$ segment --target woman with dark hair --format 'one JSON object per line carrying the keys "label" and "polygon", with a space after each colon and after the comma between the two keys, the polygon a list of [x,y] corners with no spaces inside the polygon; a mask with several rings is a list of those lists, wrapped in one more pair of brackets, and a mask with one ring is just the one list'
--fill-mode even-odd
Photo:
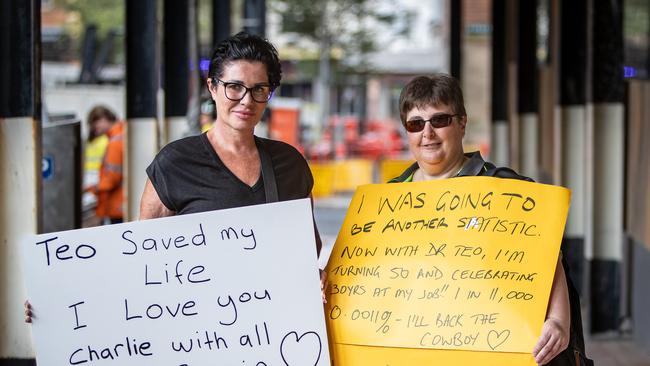
{"label": "woman with dark hair", "polygon": [[[207,86],[216,107],[216,118],[212,127],[208,131],[197,136],[191,136],[170,143],[159,152],[147,169],[148,178],[140,203],[140,219],[149,219],[181,214],[185,214],[311,197],[313,177],[305,159],[294,147],[282,142],[256,137],[254,130],[275,90],[280,85],[281,69],[277,51],[268,41],[258,36],[241,32],[221,42],[214,51],[210,64]],[[32,322],[33,312],[30,303],[25,302],[25,322]],[[316,245],[318,254],[322,243],[314,222]]]}
{"label": "woman with dark hair", "polygon": [[[303,156],[294,147],[282,142],[256,137],[254,130],[275,90],[280,85],[281,67],[276,49],[266,39],[242,32],[223,41],[216,48],[211,59],[207,81],[207,87],[215,103],[216,117],[213,125],[206,133],[189,137],[170,143],[161,150],[147,169],[148,180],[140,203],[140,219],[145,219],[245,206],[275,201],[282,201],[310,197],[313,184],[312,174]],[[320,239],[316,230],[317,251],[320,251]]]}

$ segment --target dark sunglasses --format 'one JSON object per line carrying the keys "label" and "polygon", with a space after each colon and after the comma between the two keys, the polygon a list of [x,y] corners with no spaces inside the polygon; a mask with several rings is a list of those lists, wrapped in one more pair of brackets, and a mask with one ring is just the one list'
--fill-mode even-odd
{"label": "dark sunglasses", "polygon": [[420,118],[417,118],[403,122],[405,129],[409,132],[421,132],[424,128],[426,123],[430,121],[432,128],[441,128],[449,126],[453,120],[453,117],[461,116],[457,114],[438,114],[433,116],[429,120],[424,120]]}

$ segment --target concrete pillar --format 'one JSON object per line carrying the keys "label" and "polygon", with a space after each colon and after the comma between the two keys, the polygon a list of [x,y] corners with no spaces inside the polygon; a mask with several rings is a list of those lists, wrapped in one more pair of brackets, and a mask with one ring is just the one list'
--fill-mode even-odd
{"label": "concrete pillar", "polygon": [[264,37],[266,33],[266,0],[244,0],[243,23],[244,31]]}
{"label": "concrete pillar", "polygon": [[518,28],[518,91],[519,135],[519,172],[536,180],[538,179],[538,109],[539,105],[538,96],[539,84],[537,62],[537,0],[519,1]]}
{"label": "concrete pillar", "polygon": [[145,169],[158,151],[158,126],[156,118],[157,112],[157,92],[159,84],[159,63],[156,56],[156,49],[158,42],[156,31],[156,0],[126,1],[126,4],[126,108],[127,125],[126,134],[125,163],[125,177],[127,201],[126,220],[136,220],[139,215],[139,202],[147,178]]}
{"label": "concrete pillar", "polygon": [[565,230],[562,246],[563,252],[571,268],[571,277],[579,292],[582,293],[585,255],[586,215],[586,166],[589,162],[586,156],[586,129],[587,117],[586,113],[587,91],[587,31],[588,27],[587,0],[561,1],[560,25],[561,29],[560,46],[560,88],[562,152],[562,185],[572,190],[571,204]]}
{"label": "concrete pillar", "polygon": [[228,37],[231,33],[231,0],[212,0],[213,8],[212,18],[213,30],[212,37],[213,47]]}
{"label": "concrete pillar", "polygon": [[593,259],[591,265],[591,332],[599,332],[618,329],[620,321],[621,266],[624,238],[623,224],[624,190],[624,136],[625,132],[624,115],[623,45],[622,24],[623,0],[594,0],[593,19],[593,64],[592,81],[593,89],[594,143],[593,158],[594,164],[593,175]]}
{"label": "concrete pillar", "polygon": [[508,114],[508,67],[506,51],[506,0],[493,0],[492,7],[492,78],[491,82],[492,98],[492,132],[491,137],[490,160],[497,166],[509,166],[509,137]]}
{"label": "concrete pillar", "polygon": [[462,61],[462,0],[450,0],[450,74],[459,80],[461,79]]}
{"label": "concrete pillar", "polygon": [[27,297],[20,262],[20,238],[25,235],[38,233],[41,228],[41,176],[42,170],[41,153],[40,38],[40,0],[5,0],[0,3],[0,81],[0,365],[34,365],[34,352],[31,341],[29,326],[24,323],[23,303]]}
{"label": "concrete pillar", "polygon": [[189,133],[189,127],[187,117],[190,89],[190,6],[196,5],[194,0],[165,0],[164,5],[164,69],[165,109],[165,122],[164,120],[166,142],[174,141]]}

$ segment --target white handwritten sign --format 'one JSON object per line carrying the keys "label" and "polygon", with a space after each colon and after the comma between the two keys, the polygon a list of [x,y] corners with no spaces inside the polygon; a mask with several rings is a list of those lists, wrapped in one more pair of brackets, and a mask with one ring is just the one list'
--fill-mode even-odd
{"label": "white handwritten sign", "polygon": [[299,200],[86,229],[33,236],[22,244],[29,298],[35,313],[33,331],[38,365],[168,365],[172,366],[217,365],[257,366],[272,365],[330,365],[318,275],[310,201]]}

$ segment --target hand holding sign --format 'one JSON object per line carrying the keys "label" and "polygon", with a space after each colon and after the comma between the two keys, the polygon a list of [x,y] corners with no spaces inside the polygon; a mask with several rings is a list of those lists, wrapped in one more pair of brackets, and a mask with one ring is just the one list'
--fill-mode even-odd
{"label": "hand holding sign", "polygon": [[541,365],[546,364],[551,361],[556,353],[565,349],[569,343],[569,329],[562,329],[560,322],[553,318],[550,318],[545,321],[540,338],[533,350],[533,354],[535,357],[535,362]]}

